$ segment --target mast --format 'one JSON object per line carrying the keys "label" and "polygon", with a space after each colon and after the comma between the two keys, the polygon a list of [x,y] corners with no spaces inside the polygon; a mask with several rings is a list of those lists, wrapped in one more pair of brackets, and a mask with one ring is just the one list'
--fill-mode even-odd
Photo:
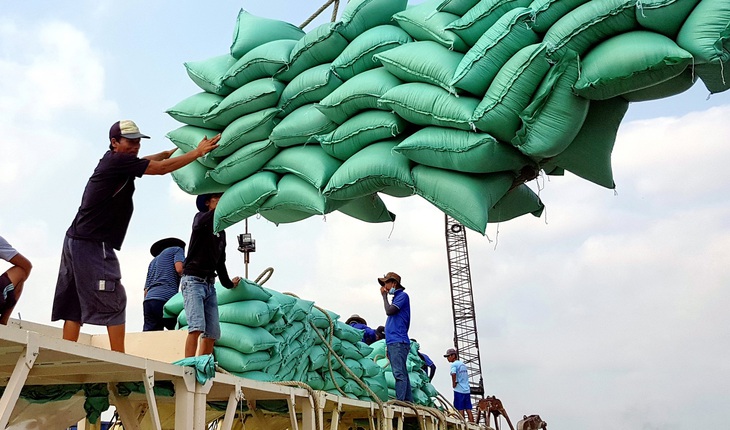
{"label": "mast", "polygon": [[469,373],[469,380],[474,416],[478,418],[477,409],[478,400],[484,398],[484,391],[476,321],[476,316],[473,298],[468,251],[465,227],[448,215],[445,215],[445,232],[447,251],[454,326],[454,345],[458,352],[460,360],[466,365]]}

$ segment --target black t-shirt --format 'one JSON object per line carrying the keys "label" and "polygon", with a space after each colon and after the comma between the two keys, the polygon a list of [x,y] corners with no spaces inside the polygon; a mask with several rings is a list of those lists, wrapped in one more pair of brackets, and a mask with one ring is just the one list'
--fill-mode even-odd
{"label": "black t-shirt", "polygon": [[149,164],[150,160],[137,158],[136,155],[107,151],[99,162],[88,182],[84,191],[81,204],[75,217],[66,235],[75,239],[88,240],[108,243],[117,250],[121,248],[133,211],[134,179],[143,175]]}
{"label": "black t-shirt", "polygon": [[225,249],[226,245],[226,239],[225,230],[216,234],[213,231],[214,217],[214,211],[198,212],[194,218],[192,232],[188,248],[188,252],[184,264],[183,275],[188,275],[202,277],[212,277],[218,275],[220,283],[227,288],[233,288],[233,283],[230,279],[225,265],[226,257]]}

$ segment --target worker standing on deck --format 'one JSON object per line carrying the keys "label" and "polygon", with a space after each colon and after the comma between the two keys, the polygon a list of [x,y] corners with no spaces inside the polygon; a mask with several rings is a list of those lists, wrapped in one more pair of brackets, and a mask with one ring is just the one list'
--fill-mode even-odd
{"label": "worker standing on deck", "polygon": [[[399,275],[393,272],[389,272],[383,277],[378,279],[385,310],[387,317],[385,327],[386,349],[396,383],[395,388],[397,400],[413,402],[410,382],[406,364],[408,355],[410,351],[410,340],[408,333],[410,322],[410,304],[409,297],[405,292]],[[393,296],[392,303],[388,302],[388,294]]]}
{"label": "worker standing on deck", "polygon": [[170,237],[155,242],[150,249],[153,259],[149,265],[144,290],[143,312],[144,316],[144,322],[143,331],[161,331],[165,329],[172,330],[176,324],[176,318],[163,318],[163,308],[166,302],[178,292],[180,283],[180,278],[183,272],[185,242],[178,238]]}
{"label": "worker standing on deck", "polygon": [[52,312],[52,321],[64,320],[63,339],[78,341],[81,325],[85,323],[106,326],[112,350],[124,352],[127,295],[121,282],[121,271],[115,251],[121,249],[133,211],[134,180],[143,175],[160,175],[169,173],[192,162],[216,148],[221,135],[202,139],[196,148],[178,157],[170,158],[175,149],[138,159],[141,139],[150,137],[142,134],[136,124],[128,119],[114,122],[109,131],[109,149],[100,160],[86,186],[79,209],[65,236]]}
{"label": "worker standing on deck", "polygon": [[466,366],[462,361],[458,360],[458,354],[457,349],[449,348],[444,356],[451,364],[450,372],[452,380],[452,386],[454,390],[454,406],[463,417],[465,411],[469,422],[474,422],[471,399],[471,392],[469,382],[468,370]]}
{"label": "worker standing on deck", "polygon": [[215,281],[217,275],[222,285],[227,288],[235,288],[240,281],[240,276],[230,279],[225,265],[226,256],[225,252],[226,242],[225,230],[215,233],[213,229],[214,215],[221,193],[199,195],[196,200],[196,205],[199,211],[194,218],[188,253],[184,266],[181,287],[188,326],[188,333],[185,346],[185,357],[195,356],[198,348],[198,340],[202,333],[201,343],[197,355],[212,354],[215,341],[221,336]]}
{"label": "worker standing on deck", "polygon": [[0,324],[7,325],[13,310],[22,292],[24,283],[28,278],[32,268],[31,262],[10,245],[1,235],[0,237],[0,259],[4,260],[10,263],[12,267],[0,275]]}

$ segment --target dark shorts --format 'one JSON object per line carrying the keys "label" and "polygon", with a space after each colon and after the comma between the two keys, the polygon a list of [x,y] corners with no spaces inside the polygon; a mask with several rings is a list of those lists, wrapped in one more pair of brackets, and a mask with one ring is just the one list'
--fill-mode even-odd
{"label": "dark shorts", "polygon": [[65,237],[52,311],[52,321],[66,320],[105,326],[124,324],[127,299],[125,290],[121,282],[121,273],[118,259],[113,248],[103,243],[73,239]]}
{"label": "dark shorts", "polygon": [[461,393],[454,391],[454,406],[456,410],[461,411],[466,410],[470,410],[473,408],[472,405],[471,398],[470,394],[466,393]]}
{"label": "dark shorts", "polygon": [[4,313],[8,309],[12,308],[17,303],[16,299],[14,287],[9,277],[5,271],[0,277],[0,314]]}

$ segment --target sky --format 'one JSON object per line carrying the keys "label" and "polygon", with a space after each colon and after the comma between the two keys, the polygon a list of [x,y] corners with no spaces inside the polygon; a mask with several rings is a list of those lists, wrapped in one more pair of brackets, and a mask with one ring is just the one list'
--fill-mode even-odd
{"label": "sky", "polygon": [[[728,321],[730,270],[725,262],[730,244],[730,201],[724,181],[730,157],[730,95],[711,95],[699,81],[690,91],[668,99],[632,104],[619,130],[612,161],[617,190],[609,190],[567,173],[562,177],[541,177],[529,184],[547,205],[541,218],[527,216],[488,227],[486,236],[469,231],[468,241],[483,374],[487,394],[500,398],[515,425],[523,415],[540,414],[550,427],[565,430],[614,428],[671,430],[726,427],[730,414],[730,325]],[[73,2],[43,1],[11,2],[0,16],[0,234],[33,262],[34,269],[13,317],[51,325],[50,314],[63,237],[77,209],[85,183],[108,145],[108,128],[118,119],[133,119],[152,139],[143,142],[141,153],[150,154],[174,147],[163,135],[179,126],[164,110],[198,91],[182,64],[227,53],[240,7],[256,15],[300,24],[322,4],[318,1],[298,0],[184,2],[168,0],[153,1],[81,0]],[[395,223],[367,224],[338,213],[277,226],[261,218],[251,217],[248,227],[258,245],[248,270],[251,279],[270,266],[275,272],[265,286],[298,295],[345,317],[357,312],[373,327],[385,323],[376,278],[391,270],[401,274],[412,304],[411,334],[438,365],[434,385],[449,399],[452,393],[444,351],[454,344],[443,214],[420,197],[384,198],[390,210],[398,215]],[[134,215],[119,257],[128,298],[127,330],[142,331],[142,290],[153,241],[173,235],[188,241],[195,200],[178,189],[169,175],[138,178]],[[229,228],[228,266],[230,275],[244,275],[245,267],[232,239],[245,228],[241,222]],[[84,333],[103,333],[105,328],[85,325]]]}

